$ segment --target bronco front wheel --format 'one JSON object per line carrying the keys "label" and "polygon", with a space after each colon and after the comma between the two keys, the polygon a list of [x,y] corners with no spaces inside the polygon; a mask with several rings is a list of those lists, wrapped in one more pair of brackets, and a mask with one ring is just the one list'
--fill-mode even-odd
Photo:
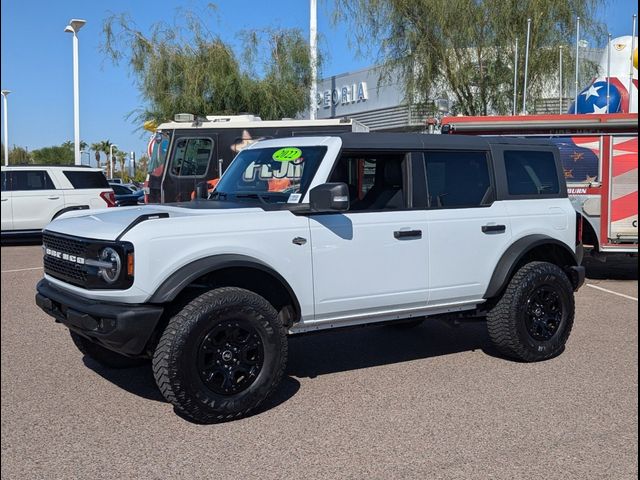
{"label": "bronco front wheel", "polygon": [[247,290],[229,287],[211,290],[194,299],[169,321],[154,354],[153,363],[154,376],[161,392],[182,414],[198,422],[211,423],[245,416],[259,405],[275,390],[283,375],[287,358],[287,346],[286,331],[275,309],[262,297]]}

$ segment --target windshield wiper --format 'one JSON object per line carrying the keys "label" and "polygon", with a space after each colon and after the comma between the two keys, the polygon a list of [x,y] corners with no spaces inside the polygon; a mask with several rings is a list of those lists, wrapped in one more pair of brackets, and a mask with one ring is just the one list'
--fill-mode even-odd
{"label": "windshield wiper", "polygon": [[266,199],[264,198],[268,198],[261,194],[257,193],[243,193],[241,194],[235,194],[236,198],[246,198],[259,199],[263,204],[267,204],[268,203]]}

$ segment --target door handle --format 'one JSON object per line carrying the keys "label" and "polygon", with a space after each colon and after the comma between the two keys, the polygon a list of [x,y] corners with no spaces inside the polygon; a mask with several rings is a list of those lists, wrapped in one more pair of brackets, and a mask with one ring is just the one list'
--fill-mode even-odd
{"label": "door handle", "polygon": [[422,231],[420,230],[401,230],[399,231],[394,231],[394,238],[401,240],[402,239],[406,239],[415,238],[417,239],[422,238]]}
{"label": "door handle", "polygon": [[503,233],[507,230],[505,225],[485,225],[480,228],[482,228],[482,232],[487,234],[494,233]]}
{"label": "door handle", "polygon": [[8,198],[2,198],[1,201],[3,202],[8,201]]}
{"label": "door handle", "polygon": [[56,200],[60,198],[59,196],[49,196],[48,199],[51,200]]}

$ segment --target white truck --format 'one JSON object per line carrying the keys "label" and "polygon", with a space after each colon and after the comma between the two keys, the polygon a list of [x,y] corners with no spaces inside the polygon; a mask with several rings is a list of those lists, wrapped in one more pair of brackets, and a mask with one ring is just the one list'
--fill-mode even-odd
{"label": "white truck", "polygon": [[284,373],[287,357],[287,336],[304,332],[375,323],[417,324],[426,317],[454,319],[462,317],[486,320],[489,336],[501,353],[521,361],[541,361],[562,353],[574,322],[574,292],[584,282],[581,245],[577,240],[576,214],[567,196],[558,149],[547,141],[409,134],[348,133],[335,136],[265,140],[249,146],[236,157],[210,196],[179,204],[121,208],[106,212],[70,212],[51,223],[44,232],[44,277],[37,286],[36,304],[70,329],[73,340],[82,352],[106,366],[124,367],[152,358],[154,376],[163,395],[183,414],[200,422],[222,421],[246,415],[273,392]]}

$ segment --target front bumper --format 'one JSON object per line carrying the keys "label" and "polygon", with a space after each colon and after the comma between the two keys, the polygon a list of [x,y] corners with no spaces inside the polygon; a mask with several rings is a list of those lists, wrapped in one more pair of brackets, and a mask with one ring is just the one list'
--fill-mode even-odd
{"label": "front bumper", "polygon": [[43,279],[37,284],[36,303],[41,309],[72,330],[109,349],[127,356],[137,356],[142,354],[154,331],[163,312],[163,307],[155,305],[125,304],[95,301],[65,292],[56,288],[47,280]]}

